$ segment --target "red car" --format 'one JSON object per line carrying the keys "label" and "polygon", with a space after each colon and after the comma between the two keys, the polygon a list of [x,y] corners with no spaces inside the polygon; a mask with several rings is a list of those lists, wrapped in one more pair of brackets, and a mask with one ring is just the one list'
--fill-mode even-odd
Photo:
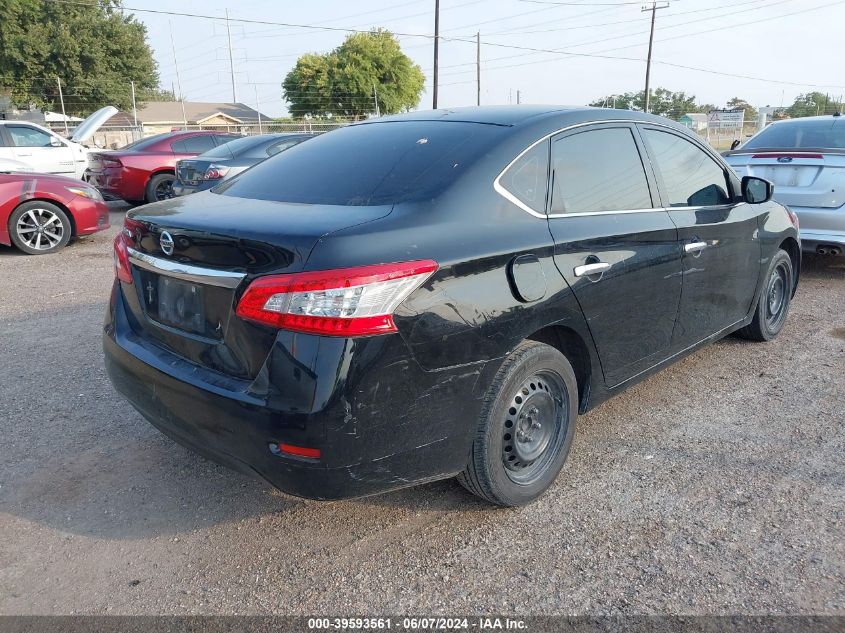
{"label": "red car", "polygon": [[37,174],[26,172],[0,172],[0,244],[13,245],[27,254],[45,254],[54,252],[64,247],[72,237],[91,234],[109,228],[109,210],[99,192],[89,185],[76,179],[57,175]]}
{"label": "red car", "polygon": [[167,133],[145,138],[130,144],[119,150],[94,152],[89,155],[85,179],[99,189],[106,198],[123,200],[134,203],[159,201],[173,197],[172,188],[175,178],[175,166],[178,160],[200,154],[235,138],[240,135],[208,131],[188,131]]}

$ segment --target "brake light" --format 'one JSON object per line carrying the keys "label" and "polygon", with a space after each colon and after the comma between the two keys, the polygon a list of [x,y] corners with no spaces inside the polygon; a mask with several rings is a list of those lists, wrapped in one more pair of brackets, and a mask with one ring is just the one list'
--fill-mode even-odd
{"label": "brake light", "polygon": [[787,206],[785,206],[787,212],[789,216],[791,222],[796,230],[799,230],[799,219],[796,213]]}
{"label": "brake light", "polygon": [[430,260],[366,266],[326,271],[309,272],[261,277],[251,283],[238,304],[236,314],[242,318],[268,325],[281,329],[332,336],[352,337],[390,333],[396,331],[392,313],[411,293],[422,285],[438,267],[437,262]]}
{"label": "brake light", "polygon": [[277,455],[284,454],[311,459],[320,459],[321,455],[321,450],[318,448],[304,447],[281,443],[270,445],[270,451]]}
{"label": "brake light", "polygon": [[229,168],[225,166],[211,164],[207,169],[204,175],[204,180],[215,180],[224,178],[228,172]]}
{"label": "brake light", "polygon": [[113,256],[114,262],[115,276],[121,281],[128,284],[132,284],[133,280],[129,258],[128,249],[130,242],[129,238],[126,233],[127,229],[123,228],[115,238]]}
{"label": "brake light", "polygon": [[121,161],[115,158],[111,158],[101,157],[101,163],[103,167],[117,168],[121,168],[123,165]]}

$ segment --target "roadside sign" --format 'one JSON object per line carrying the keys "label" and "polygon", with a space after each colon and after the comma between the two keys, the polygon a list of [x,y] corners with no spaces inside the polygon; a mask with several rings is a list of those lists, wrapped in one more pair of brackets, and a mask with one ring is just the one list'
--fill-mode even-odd
{"label": "roadside sign", "polygon": [[708,129],[728,130],[742,129],[744,122],[744,109],[735,109],[733,110],[713,110],[708,113]]}

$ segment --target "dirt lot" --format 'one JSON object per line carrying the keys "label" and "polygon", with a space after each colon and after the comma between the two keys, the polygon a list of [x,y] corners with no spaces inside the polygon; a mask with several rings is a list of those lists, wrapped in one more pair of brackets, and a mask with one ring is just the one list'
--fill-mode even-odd
{"label": "dirt lot", "polygon": [[[360,614],[509,612],[523,615],[549,613],[845,613],[845,260],[809,259],[786,328],[773,344],[754,344],[731,338],[704,349],[581,418],[568,464],[549,494],[528,508],[489,509],[450,480],[362,500],[322,503],[290,499],[264,485],[203,460],[160,435],[116,395],[103,373],[99,332],[111,281],[111,232],[78,241],[56,256],[26,257],[0,246],[0,397],[3,458],[0,462],[0,614],[111,613],[235,613]],[[123,215],[115,209],[111,222],[120,224]]]}

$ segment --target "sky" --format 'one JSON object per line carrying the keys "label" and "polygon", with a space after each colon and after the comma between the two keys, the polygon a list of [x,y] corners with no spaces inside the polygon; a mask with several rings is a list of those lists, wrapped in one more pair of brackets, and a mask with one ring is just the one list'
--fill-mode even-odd
{"label": "sky", "polygon": [[[644,3],[622,0],[441,0],[439,107],[476,105],[475,34],[481,32],[481,105],[516,103],[518,90],[522,103],[580,105],[606,95],[643,90],[651,13],[641,11]],[[287,114],[280,83],[303,52],[327,52],[340,45],[350,29],[386,28],[398,34],[402,50],[422,68],[427,83],[418,108],[427,110],[432,104],[434,0],[358,0],[352,2],[337,0],[179,0],[124,0],[127,8],[197,14],[219,19],[167,15],[137,11],[134,15],[146,25],[164,88],[181,85],[181,92],[188,101],[233,101],[224,12],[229,11],[237,99],[273,117]],[[694,94],[698,102],[721,106],[736,95],[756,106],[790,105],[798,94],[816,90],[838,101],[845,92],[845,40],[840,33],[845,20],[845,0],[669,0],[656,14],[651,86]],[[173,45],[181,78],[177,84]],[[273,24],[280,23],[321,27],[317,29]],[[271,24],[244,23],[237,20],[265,21]]]}

